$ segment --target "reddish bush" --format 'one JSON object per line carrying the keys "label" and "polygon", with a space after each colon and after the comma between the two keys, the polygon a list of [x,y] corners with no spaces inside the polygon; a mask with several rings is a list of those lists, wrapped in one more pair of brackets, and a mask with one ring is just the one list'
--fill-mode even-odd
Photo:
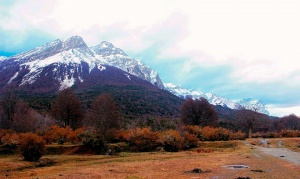
{"label": "reddish bush", "polygon": [[232,132],[226,129],[222,128],[214,128],[209,126],[205,126],[201,131],[201,140],[216,141],[228,141],[230,138],[230,134],[231,136]]}
{"label": "reddish bush", "polygon": [[247,135],[239,130],[238,132],[231,132],[230,135],[230,140],[242,140],[246,139],[246,137]]}
{"label": "reddish bush", "polygon": [[117,139],[119,141],[125,142],[129,141],[130,135],[129,137],[129,132],[125,130],[118,130],[117,132],[116,130],[115,137],[114,135],[115,139]]}
{"label": "reddish bush", "polygon": [[264,138],[275,138],[280,137],[278,133],[272,132],[266,132],[268,133],[263,133],[262,136]]}
{"label": "reddish bush", "polygon": [[155,149],[159,146],[158,140],[159,138],[159,134],[158,132],[154,132],[149,128],[137,128],[128,131],[128,136],[127,141],[132,151],[139,151],[143,152],[147,151],[151,151]]}
{"label": "reddish bush", "polygon": [[21,154],[27,162],[28,161],[38,161],[41,157],[43,154],[45,150],[45,142],[42,137],[32,133],[24,133],[26,134],[21,134],[20,146],[19,147]]}
{"label": "reddish bush", "polygon": [[195,134],[191,134],[187,132],[185,132],[184,135],[184,148],[191,148],[196,147],[199,141],[199,140]]}
{"label": "reddish bush", "polygon": [[57,125],[53,125],[50,130],[43,135],[43,137],[47,143],[51,143],[53,142],[61,144],[63,144],[66,142],[76,143],[81,142],[80,139],[80,134],[84,132],[84,130],[83,128],[79,128],[75,130],[73,130],[68,126],[64,128],[58,127]]}
{"label": "reddish bush", "polygon": [[200,139],[201,137],[201,129],[200,127],[195,125],[193,126],[194,125],[190,125],[188,126],[183,126],[182,130],[185,132],[190,133],[188,134],[192,134],[194,135]]}
{"label": "reddish bush", "polygon": [[228,141],[230,137],[231,132],[229,130],[222,128],[216,128],[215,131],[215,140],[222,141]]}
{"label": "reddish bush", "polygon": [[5,135],[1,137],[1,143],[6,146],[11,147],[15,147],[19,144],[20,140],[20,136],[16,133],[6,133]]}
{"label": "reddish bush", "polygon": [[207,140],[212,141],[216,140],[215,137],[215,130],[216,132],[215,128],[208,126],[207,126],[201,129],[201,140],[205,140],[203,141]]}
{"label": "reddish bush", "polygon": [[264,135],[259,132],[255,132],[257,133],[253,133],[251,137],[254,138],[260,138]]}
{"label": "reddish bush", "polygon": [[184,139],[180,134],[178,131],[174,130],[170,130],[163,132],[160,136],[160,142],[164,148],[164,150],[171,152],[176,152],[183,148],[184,143]]}
{"label": "reddish bush", "polygon": [[300,135],[300,131],[296,130],[281,130],[280,135],[283,137],[299,137]]}

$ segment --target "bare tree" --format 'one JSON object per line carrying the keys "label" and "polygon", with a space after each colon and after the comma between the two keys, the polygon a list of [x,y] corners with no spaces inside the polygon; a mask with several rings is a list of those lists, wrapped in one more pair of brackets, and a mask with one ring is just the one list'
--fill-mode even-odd
{"label": "bare tree", "polygon": [[80,124],[83,117],[83,113],[81,108],[81,104],[78,98],[71,88],[67,88],[67,89],[60,91],[51,106],[51,112],[55,119],[62,121],[64,123],[64,127],[69,126],[74,129],[75,128],[77,128]]}
{"label": "bare tree", "polygon": [[11,127],[14,131],[19,132],[31,132],[35,131],[38,127],[39,123],[39,120],[32,114],[34,114],[34,110],[33,109],[29,107],[28,103],[22,100],[18,100],[15,107],[15,112],[13,117],[13,121]]}
{"label": "bare tree", "polygon": [[2,100],[0,101],[1,115],[1,128],[7,129],[11,128],[11,125],[13,121],[15,111],[15,107],[17,103],[17,97],[16,93],[14,89],[7,89],[4,95]]}
{"label": "bare tree", "polygon": [[216,111],[209,103],[205,98],[202,97],[199,99],[194,100],[190,98],[186,99],[186,100],[181,107],[180,111],[181,117],[182,122],[186,125],[198,125],[202,127],[205,126],[215,126],[217,121],[217,113]]}
{"label": "bare tree", "polygon": [[300,130],[300,118],[293,114],[286,116],[280,119],[280,123],[282,123],[284,125],[285,129],[292,130]]}
{"label": "bare tree", "polygon": [[260,122],[262,122],[258,120],[262,117],[261,113],[268,114],[268,112],[264,103],[260,100],[258,101],[250,99],[252,98],[248,98],[240,101],[238,107],[239,107],[237,111],[236,112],[236,117],[240,124],[245,127],[248,131],[248,137],[251,138],[254,127]]}
{"label": "bare tree", "polygon": [[269,113],[267,109],[267,107],[265,103],[261,100],[254,100],[250,98],[246,98],[241,100],[238,102],[238,108],[243,109],[245,109],[260,113],[265,114],[267,114],[268,116]]}
{"label": "bare tree", "polygon": [[114,129],[119,129],[119,122],[120,116],[116,105],[113,99],[110,94],[103,94],[95,98],[92,104],[91,113],[91,117],[94,124],[99,133],[105,136],[109,130]]}

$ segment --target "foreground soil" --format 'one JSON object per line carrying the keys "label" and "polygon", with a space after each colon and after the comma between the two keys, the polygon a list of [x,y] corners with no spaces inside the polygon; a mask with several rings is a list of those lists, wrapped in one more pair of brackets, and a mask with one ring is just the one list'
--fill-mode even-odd
{"label": "foreground soil", "polygon": [[[39,163],[24,162],[18,155],[7,156],[0,156],[0,178],[57,178],[125,178],[129,179],[150,178],[206,178],[217,179],[250,178],[254,179],[259,178],[279,178],[277,179],[299,178],[300,174],[300,165],[281,158],[273,156],[259,150],[256,144],[252,145],[246,141],[231,141],[227,142],[205,142],[201,143],[199,148],[189,151],[185,151],[174,153],[162,152],[140,153],[121,153],[115,156],[95,155],[47,155],[42,158],[45,161],[51,161],[45,166],[41,167]],[[247,168],[240,168],[239,166],[234,170],[226,165],[243,165]],[[298,138],[293,142],[300,143],[300,138]],[[193,170],[197,168],[202,170]]]}

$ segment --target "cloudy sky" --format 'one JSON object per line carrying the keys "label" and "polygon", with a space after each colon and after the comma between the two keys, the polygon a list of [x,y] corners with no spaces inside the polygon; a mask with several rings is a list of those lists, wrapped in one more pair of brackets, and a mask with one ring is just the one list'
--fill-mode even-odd
{"label": "cloudy sky", "polygon": [[28,50],[56,39],[65,39],[74,35],[80,35],[88,45],[94,45],[105,40],[124,50],[127,54],[142,61],[157,71],[164,82],[172,82],[186,88],[210,92],[235,100],[245,98],[262,99],[268,106],[271,115],[283,116],[292,113],[300,115],[300,12],[300,2],[295,0],[150,0],[35,0],[0,0],[0,56],[10,56]]}

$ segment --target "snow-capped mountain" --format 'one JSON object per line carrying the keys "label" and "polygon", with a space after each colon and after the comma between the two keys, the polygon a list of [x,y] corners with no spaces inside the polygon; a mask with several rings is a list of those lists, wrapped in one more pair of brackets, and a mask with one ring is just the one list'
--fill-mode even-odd
{"label": "snow-capped mountain", "polygon": [[115,47],[110,42],[103,42],[98,45],[89,48],[80,36],[74,36],[64,41],[56,40],[34,49],[14,56],[9,58],[3,58],[0,62],[0,87],[7,85],[13,84],[17,86],[26,86],[34,84],[38,80],[49,81],[54,80],[60,90],[82,82],[95,70],[100,71],[105,71],[109,65],[123,70],[123,75],[126,79],[131,80],[133,75],[141,79],[148,81],[158,87],[163,89],[163,84],[155,71],[148,67],[138,60],[130,57],[120,49]]}
{"label": "snow-capped mountain", "polygon": [[238,105],[238,104],[224,97],[222,97],[209,93],[205,93],[198,91],[193,90],[185,89],[177,85],[170,83],[164,83],[165,90],[166,90],[183,99],[189,97],[194,99],[198,99],[201,97],[203,97],[207,99],[210,104],[224,106],[222,107],[227,107],[233,109],[237,109]]}
{"label": "snow-capped mountain", "polygon": [[130,57],[122,50],[113,46],[111,43],[105,41],[95,46],[91,47],[92,50],[96,56],[97,59],[101,59],[105,61],[105,63],[111,66],[114,66],[140,78],[150,82],[156,86],[157,86],[162,89],[164,88],[163,84],[157,73],[152,69],[150,67],[146,66],[140,61]]}
{"label": "snow-capped mountain", "polygon": [[0,61],[2,61],[8,58],[4,56],[0,56]]}

